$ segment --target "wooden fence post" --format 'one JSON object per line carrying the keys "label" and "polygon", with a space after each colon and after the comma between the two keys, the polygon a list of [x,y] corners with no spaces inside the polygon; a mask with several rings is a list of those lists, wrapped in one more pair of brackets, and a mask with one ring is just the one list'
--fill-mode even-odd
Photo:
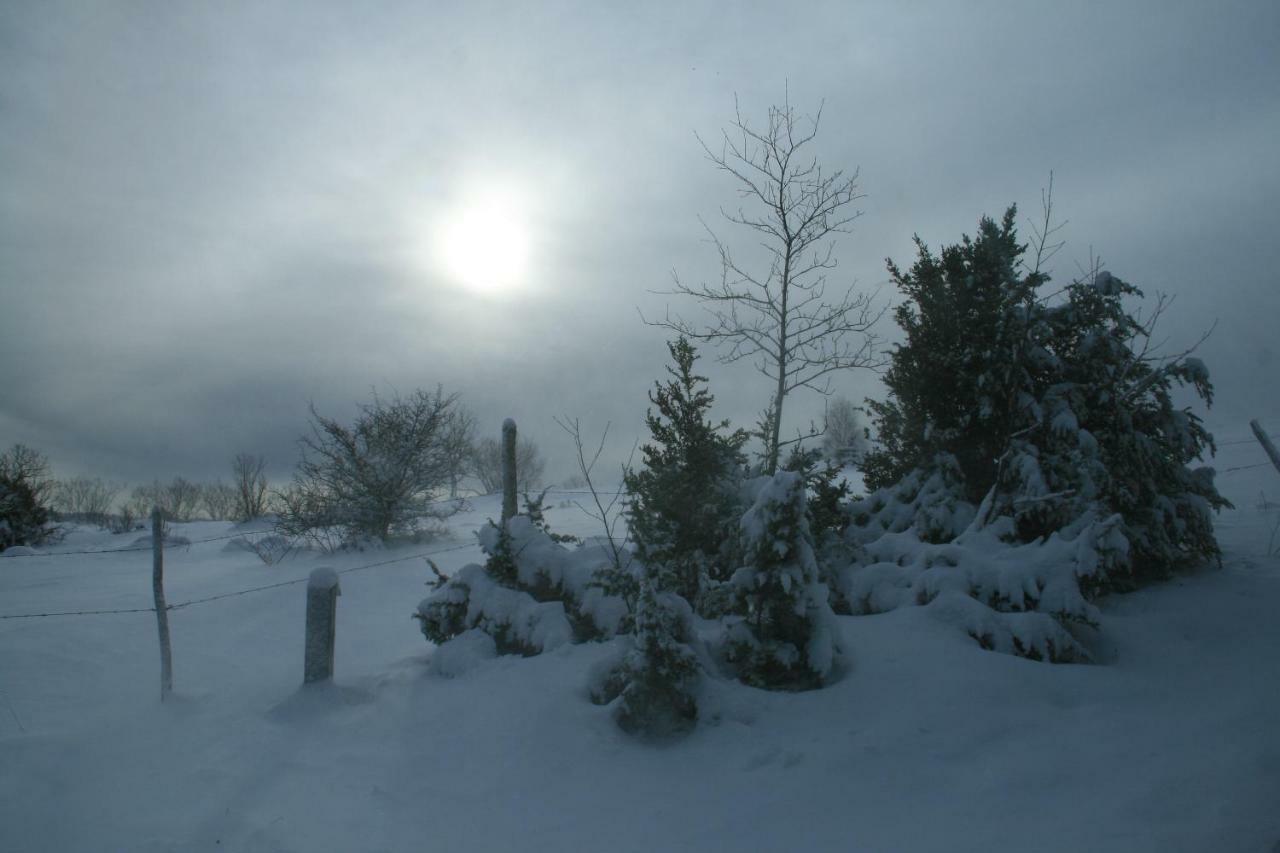
{"label": "wooden fence post", "polygon": [[161,661],[161,701],[165,701],[172,692],[173,680],[171,646],[166,603],[163,582],[163,515],[159,506],[154,506],[151,515],[153,563],[153,594],[158,627]]}
{"label": "wooden fence post", "polygon": [[304,684],[331,680],[333,676],[336,627],[336,599],[340,592],[338,573],[331,568],[317,568],[311,572],[307,586],[306,631],[304,665]]}
{"label": "wooden fence post", "polygon": [[1269,457],[1271,461],[1278,471],[1280,471],[1280,452],[1273,443],[1268,435],[1263,429],[1259,421],[1255,419],[1250,421],[1250,426],[1255,436]]}
{"label": "wooden fence post", "polygon": [[502,520],[504,527],[507,521],[517,514],[517,506],[516,457],[517,429],[515,421],[508,417],[503,423],[502,432],[502,466],[503,488]]}

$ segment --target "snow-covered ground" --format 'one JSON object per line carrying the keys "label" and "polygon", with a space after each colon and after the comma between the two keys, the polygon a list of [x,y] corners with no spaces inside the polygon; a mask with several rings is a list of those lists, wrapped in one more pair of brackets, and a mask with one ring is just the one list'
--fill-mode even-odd
{"label": "snow-covered ground", "polygon": [[[586,696],[588,670],[612,651],[605,643],[568,647],[538,658],[489,660],[452,679],[433,673],[430,648],[411,617],[432,573],[418,558],[341,575],[335,685],[301,691],[305,583],[283,586],[171,611],[177,696],[161,705],[155,619],[152,613],[0,619],[0,851],[813,851],[1280,851],[1280,559],[1264,555],[1277,512],[1256,507],[1261,487],[1280,493],[1274,470],[1258,469],[1221,480],[1237,507],[1219,519],[1225,566],[1103,603],[1105,664],[1056,667],[984,651],[919,608],[839,620],[854,667],[837,685],[804,695],[773,694],[728,683],[712,685],[697,732],[679,743],[659,747],[631,741]],[[305,554],[272,566],[216,540],[167,553],[167,591],[170,604],[295,579],[324,564],[340,569],[462,544],[433,558],[446,573],[480,557],[471,532],[499,511],[494,499],[478,499],[439,544],[329,557]],[[150,553],[0,558],[0,615],[91,609],[147,608],[151,602]],[[125,547],[134,539],[80,528],[49,552]],[[557,530],[594,534],[592,522],[552,493],[547,517]],[[192,541],[229,533],[227,524],[195,523],[177,531]]]}

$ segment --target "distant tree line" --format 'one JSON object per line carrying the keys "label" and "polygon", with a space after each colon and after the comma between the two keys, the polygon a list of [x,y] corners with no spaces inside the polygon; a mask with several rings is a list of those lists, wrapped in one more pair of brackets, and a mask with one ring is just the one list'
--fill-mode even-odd
{"label": "distant tree line", "polygon": [[[55,480],[47,457],[36,449],[16,444],[0,456],[0,546],[42,543],[57,535],[59,522],[81,522],[123,532],[143,526],[156,506],[166,521],[182,523],[200,519],[242,522],[270,516],[283,532],[333,546],[368,538],[385,540],[398,535],[421,535],[435,529],[422,521],[445,518],[465,491],[489,494],[501,489],[501,463],[497,439],[480,436],[476,417],[461,404],[459,395],[439,390],[385,398],[376,395],[362,407],[351,426],[322,415],[312,406],[310,433],[300,438],[300,459],[291,482],[275,489],[268,483],[266,457],[250,453],[236,454],[229,467],[230,481],[196,482],[180,476],[132,486],[85,475]],[[541,484],[545,463],[536,445],[525,438],[518,447],[517,469],[522,487],[535,490]]]}

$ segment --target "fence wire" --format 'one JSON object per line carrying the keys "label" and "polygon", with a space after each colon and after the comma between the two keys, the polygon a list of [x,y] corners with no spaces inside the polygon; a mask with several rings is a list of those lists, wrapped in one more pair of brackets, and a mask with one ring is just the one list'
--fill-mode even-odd
{"label": "fence wire", "polygon": [[[309,581],[309,576],[186,601],[165,606],[167,611],[177,610],[195,605],[242,596],[252,593],[305,583]],[[105,615],[155,612],[155,607],[143,608],[64,611],[42,613],[0,614],[0,620],[71,616]],[[446,547],[339,570],[337,574],[342,575],[397,563],[426,558],[440,554],[476,547],[475,543],[465,543]],[[206,541],[216,541],[216,539],[229,537],[215,537]]]}
{"label": "fence wire", "polygon": [[[27,554],[0,554],[0,559],[14,559],[55,557],[77,555],[90,555],[113,554],[152,551],[154,547],[149,544],[144,546],[134,546],[122,548],[69,551],[52,551]],[[176,550],[199,544],[245,537],[261,534],[271,534],[270,529],[260,531],[248,531],[169,544],[162,543],[162,547],[166,550]]]}

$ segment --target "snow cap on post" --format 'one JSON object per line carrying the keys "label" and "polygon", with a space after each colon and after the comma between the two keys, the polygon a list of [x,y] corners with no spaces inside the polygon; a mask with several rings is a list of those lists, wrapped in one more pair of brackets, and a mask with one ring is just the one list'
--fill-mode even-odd
{"label": "snow cap on post", "polygon": [[[337,573],[333,568],[325,567],[314,569],[310,574],[308,584],[308,590],[326,590],[338,586],[339,582],[339,577]],[[340,588],[337,593],[340,594]]]}

